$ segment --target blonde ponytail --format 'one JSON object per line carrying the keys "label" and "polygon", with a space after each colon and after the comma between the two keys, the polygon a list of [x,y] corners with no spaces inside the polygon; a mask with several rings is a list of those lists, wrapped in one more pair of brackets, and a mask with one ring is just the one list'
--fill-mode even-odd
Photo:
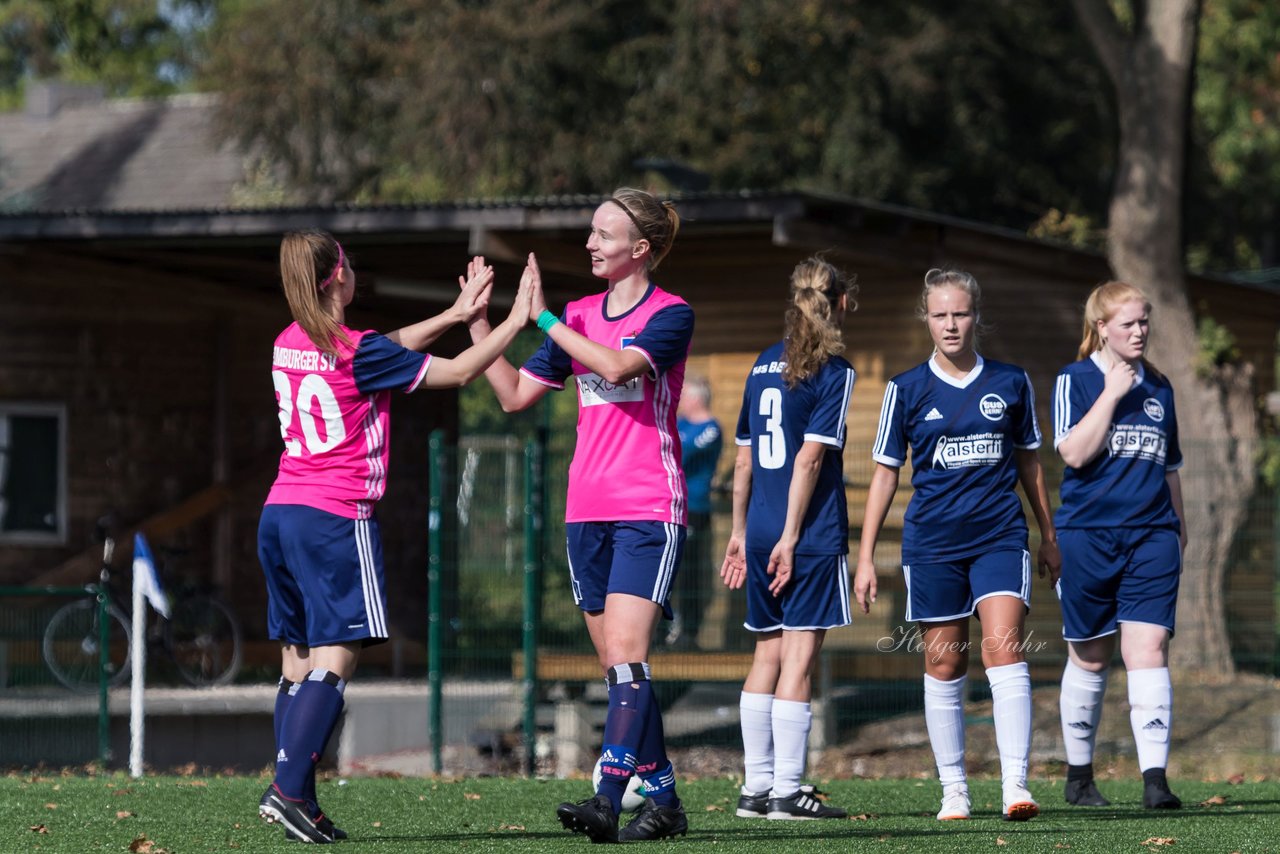
{"label": "blonde ponytail", "polygon": [[[783,356],[786,363],[781,377],[789,389],[813,375],[833,356],[844,352],[844,343],[837,313],[841,296],[852,296],[857,290],[853,279],[819,256],[813,256],[797,264],[790,279],[790,304],[785,314]],[[851,303],[846,307],[851,312],[857,306]]]}
{"label": "blonde ponytail", "polygon": [[312,229],[285,233],[282,239],[280,250],[280,264],[282,287],[293,318],[319,350],[333,356],[338,356],[336,340],[351,346],[351,341],[326,308],[322,296],[346,258],[336,239],[326,232]]}

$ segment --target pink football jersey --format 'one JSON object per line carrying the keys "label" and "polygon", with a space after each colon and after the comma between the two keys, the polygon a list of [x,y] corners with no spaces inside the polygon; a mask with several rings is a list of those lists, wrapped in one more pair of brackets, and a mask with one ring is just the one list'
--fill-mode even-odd
{"label": "pink football jersey", "polygon": [[374,505],[384,492],[388,458],[390,389],[398,387],[411,392],[426,374],[431,357],[405,349],[374,332],[343,329],[353,346],[337,341],[337,358],[319,350],[296,322],[280,333],[274,345],[272,377],[277,397],[280,426],[285,446],[277,478],[265,503],[306,505],[347,518],[364,519],[371,517]]}
{"label": "pink football jersey", "polygon": [[619,386],[608,382],[575,360],[570,360],[548,339],[548,351],[559,351],[547,359],[541,351],[521,369],[525,374],[542,383],[559,388],[566,377],[554,364],[571,365],[571,374],[577,385],[579,407],[576,447],[569,471],[566,521],[659,521],[686,525],[687,497],[676,418],[692,324],[692,313],[683,300],[654,286],[640,304],[617,319],[605,316],[606,292],[567,304],[562,320],[571,328],[598,343],[617,349],[631,348],[643,353],[654,370]]}

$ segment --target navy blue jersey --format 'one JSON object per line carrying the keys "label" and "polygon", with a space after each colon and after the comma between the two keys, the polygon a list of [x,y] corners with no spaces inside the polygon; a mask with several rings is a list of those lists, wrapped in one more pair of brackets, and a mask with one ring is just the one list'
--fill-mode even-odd
{"label": "navy blue jersey", "polygon": [[1018,476],[1013,449],[1036,449],[1041,442],[1031,383],[1022,368],[980,358],[964,380],[947,376],[932,359],[893,378],[887,385],[872,459],[898,469],[905,463],[910,450],[914,493],[905,515],[902,554],[903,563],[938,563],[969,558],[999,549],[1026,549],[1027,527],[1021,502],[1015,491]]}
{"label": "navy blue jersey", "polygon": [[797,554],[846,554],[848,550],[848,518],[843,476],[843,452],[846,430],[845,418],[855,381],[855,371],[843,357],[832,357],[813,375],[789,389],[782,380],[783,344],[779,342],[762,352],[748,376],[735,437],[738,446],[752,446],[752,485],[747,518],[746,549],[770,553],[783,533],[795,456],[806,440],[831,446],[823,456],[817,481],[795,550]]}
{"label": "navy blue jersey", "polygon": [[[1165,475],[1181,467],[1183,460],[1179,444],[1173,390],[1165,377],[1139,370],[1137,383],[1117,404],[1103,450],[1083,468],[1065,467],[1061,489],[1061,505],[1055,516],[1055,527],[1067,528],[1156,527],[1180,527]],[[1090,358],[1069,365],[1057,376],[1053,407],[1055,448],[1094,405],[1105,387],[1105,373],[1097,353]]]}

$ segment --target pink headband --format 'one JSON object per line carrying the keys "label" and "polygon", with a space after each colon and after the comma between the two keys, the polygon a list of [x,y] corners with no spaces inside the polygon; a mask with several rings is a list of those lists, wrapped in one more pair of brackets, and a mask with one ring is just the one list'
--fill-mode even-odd
{"label": "pink headband", "polygon": [[337,263],[332,271],[318,286],[318,290],[323,291],[330,285],[340,270],[344,267],[345,255],[340,243],[335,240],[335,244],[339,251],[339,257]]}

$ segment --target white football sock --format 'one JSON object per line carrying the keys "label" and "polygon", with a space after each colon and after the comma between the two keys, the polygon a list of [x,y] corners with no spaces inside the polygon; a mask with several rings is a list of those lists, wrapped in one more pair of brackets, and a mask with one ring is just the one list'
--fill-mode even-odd
{"label": "white football sock", "polygon": [[1068,659],[1063,674],[1060,697],[1060,708],[1066,757],[1068,765],[1087,765],[1092,763],[1098,726],[1102,711],[1102,703],[1106,689],[1108,672],[1106,668],[1097,672],[1088,671]]}
{"label": "white football sock", "polygon": [[740,695],[740,725],[743,739],[745,776],[743,787],[743,794],[754,794],[769,791],[773,784],[774,749],[772,725],[772,709],[775,695],[748,693],[744,691]]}
{"label": "white football sock", "polygon": [[941,681],[925,673],[924,678],[924,707],[927,729],[937,765],[940,783],[944,786],[966,782],[963,693],[967,675],[950,681]]}
{"label": "white football sock", "polygon": [[1001,762],[1002,778],[1005,785],[1025,786],[1030,748],[1032,719],[1031,686],[1028,666],[1024,661],[1013,664],[986,669],[993,699],[993,714],[996,739]]}
{"label": "white football sock", "polygon": [[774,755],[773,781],[771,793],[773,797],[789,797],[798,792],[805,765],[812,714],[810,703],[774,699],[772,711]]}
{"label": "white football sock", "polygon": [[1167,767],[1172,719],[1172,689],[1169,668],[1162,667],[1128,671],[1128,687],[1131,724],[1135,739],[1140,770]]}

